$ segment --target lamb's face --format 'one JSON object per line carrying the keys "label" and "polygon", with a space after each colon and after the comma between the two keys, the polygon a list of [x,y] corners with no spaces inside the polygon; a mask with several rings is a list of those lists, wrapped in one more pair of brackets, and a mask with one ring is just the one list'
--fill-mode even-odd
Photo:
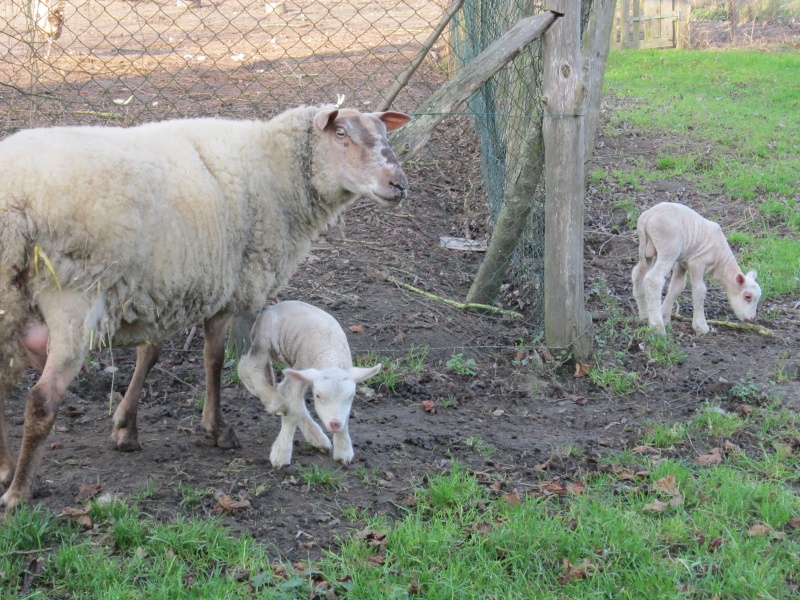
{"label": "lamb's face", "polygon": [[762,293],[759,285],[756,281],[757,273],[753,269],[745,275],[741,273],[737,274],[735,284],[736,284],[735,293],[729,296],[729,300],[736,317],[745,322],[750,322],[754,320],[756,315],[758,303]]}
{"label": "lamb's face", "polygon": [[409,121],[411,117],[397,112],[364,113],[351,109],[326,109],[319,112],[314,119],[314,125],[322,133],[322,142],[325,147],[325,166],[317,165],[315,176],[322,176],[327,184],[342,189],[358,197],[367,197],[373,200],[381,207],[387,209],[395,207],[406,197],[408,180],[388,142],[388,132],[398,128]]}
{"label": "lamb's face", "polygon": [[335,433],[346,429],[356,389],[356,384],[348,375],[346,371],[339,369],[328,369],[320,371],[312,386],[312,394],[316,413],[324,427],[330,433]]}

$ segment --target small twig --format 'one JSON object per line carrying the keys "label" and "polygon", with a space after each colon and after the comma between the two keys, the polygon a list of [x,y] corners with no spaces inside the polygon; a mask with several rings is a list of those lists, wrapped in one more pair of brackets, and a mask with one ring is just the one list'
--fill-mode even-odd
{"label": "small twig", "polygon": [[180,378],[169,371],[157,366],[153,368],[165,374],[170,376],[179,382],[191,388],[196,391],[199,389],[196,386]]}
{"label": "small twig", "polygon": [[[707,320],[707,324],[711,325],[728,327],[728,328],[752,331],[761,335],[768,336],[773,336],[774,334],[772,330],[753,323],[738,322],[714,320]],[[682,321],[692,321],[692,318],[681,315],[675,315],[675,318]]]}
{"label": "small twig", "polygon": [[386,281],[430,299],[464,310],[471,310],[488,311],[515,318],[523,319],[524,315],[514,311],[503,309],[489,305],[473,303],[462,303],[430,293],[403,282],[393,277],[387,273],[374,269],[368,269],[367,274],[372,278],[381,281]]}
{"label": "small twig", "polygon": [[30,550],[17,550],[9,551],[9,554],[14,555],[25,555],[34,554],[42,552],[47,552],[53,549],[49,547],[45,548]]}
{"label": "small twig", "polygon": [[191,328],[186,341],[183,347],[183,351],[188,351],[195,335],[197,330],[197,326],[196,325]]}

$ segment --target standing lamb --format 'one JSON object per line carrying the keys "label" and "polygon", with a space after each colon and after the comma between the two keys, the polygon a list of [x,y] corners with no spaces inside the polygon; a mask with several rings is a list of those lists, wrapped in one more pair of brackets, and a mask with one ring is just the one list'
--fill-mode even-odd
{"label": "standing lamb", "polygon": [[[326,429],[333,434],[333,458],[349,465],[354,455],[348,425],[349,417],[357,383],[363,382],[381,371],[381,363],[369,368],[354,367],[346,335],[336,320],[328,313],[304,302],[286,301],[274,305],[260,314],[252,329],[250,351],[239,361],[238,374],[247,389],[261,400],[268,412],[282,416],[281,430],[271,449],[270,460],[273,467],[278,468],[290,464],[295,430],[299,426],[306,439],[314,446],[328,450],[332,446],[326,435],[309,415],[305,403],[305,393],[310,387],[316,412]],[[277,389],[271,384],[275,381],[271,360],[279,361],[291,367],[283,370],[284,378]]]}
{"label": "standing lamb", "polygon": [[[117,447],[139,447],[134,418],[146,374],[157,359],[162,342],[179,329],[202,320],[205,336],[206,399],[201,422],[218,447],[237,447],[236,435],[221,414],[219,396],[226,330],[233,314],[242,311],[256,312],[285,284],[320,232],[363,195],[385,208],[395,207],[406,197],[407,179],[388,144],[387,132],[408,123],[409,116],[394,112],[366,113],[329,106],[294,108],[268,121],[197,119],[167,121],[130,128],[70,127],[24,130],[0,142],[0,344],[0,408],[27,364],[43,372],[28,396],[21,449],[11,485],[0,500],[8,508],[30,499],[33,480],[66,388],[78,372],[91,346],[137,347],[137,368],[114,419]],[[12,478],[13,461],[5,426],[0,418],[0,483]]]}
{"label": "standing lamb", "polygon": [[[704,218],[683,204],[663,202],[643,212],[638,219],[637,230],[639,237],[639,261],[632,271],[633,292],[641,319],[647,319],[649,324],[663,334],[670,321],[672,306],[685,287],[687,271],[691,279],[693,306],[692,327],[697,334],[705,334],[710,331],[703,311],[706,288],[703,277],[707,274],[721,284],[727,295],[733,311],[740,320],[749,322],[754,320],[761,293],[756,270],[743,274],[719,225]],[[670,269],[672,274],[666,297],[662,305],[661,294]]]}

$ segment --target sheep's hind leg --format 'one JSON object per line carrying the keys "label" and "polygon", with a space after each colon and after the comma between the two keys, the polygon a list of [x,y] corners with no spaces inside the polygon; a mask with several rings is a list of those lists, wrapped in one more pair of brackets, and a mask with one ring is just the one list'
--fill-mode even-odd
{"label": "sheep's hind leg", "polygon": [[162,346],[161,344],[143,344],[137,347],[137,357],[135,370],[124,397],[115,412],[113,418],[113,427],[111,437],[115,444],[117,450],[125,452],[138,451],[142,449],[138,439],[137,417],[140,398],[147,375],[159,358]]}
{"label": "sheep's hind leg", "polygon": [[46,322],[55,324],[50,330],[50,350],[40,378],[28,394],[25,413],[22,442],[14,477],[9,488],[0,499],[0,507],[5,506],[7,510],[31,499],[34,479],[45,452],[45,443],[54,423],[66,389],[81,369],[89,343],[89,331],[102,316],[97,307],[88,307],[84,298],[64,292],[54,299],[55,305],[48,302],[46,297],[40,298],[40,308],[44,314]]}
{"label": "sheep's hind leg", "polygon": [[204,354],[204,360],[206,375],[206,395],[202,419],[202,424],[215,445],[221,448],[239,448],[240,444],[233,427],[227,424],[222,415],[220,403],[221,381],[221,375],[224,362],[225,348],[225,334],[233,315],[226,313],[218,313],[204,322],[204,335],[205,339]]}
{"label": "sheep's hind leg", "polygon": [[0,485],[9,482],[13,476],[14,466],[14,459],[7,433],[5,424],[4,409],[5,393],[0,390]]}

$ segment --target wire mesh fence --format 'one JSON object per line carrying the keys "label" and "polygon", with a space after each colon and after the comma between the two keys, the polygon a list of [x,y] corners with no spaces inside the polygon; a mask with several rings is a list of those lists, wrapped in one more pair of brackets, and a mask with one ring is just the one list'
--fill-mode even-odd
{"label": "wire mesh fence", "polygon": [[[208,115],[241,118],[267,118],[290,106],[336,101],[343,94],[347,105],[370,110],[385,103],[390,89],[419,52],[449,6],[449,0],[290,0],[275,2],[252,0],[5,0],[0,17],[0,50],[6,56],[0,67],[0,138],[24,127],[65,124],[129,125],[170,118]],[[544,150],[534,142],[541,137],[541,43],[537,40],[481,88],[458,113],[469,115],[479,135],[480,157],[489,209],[479,234],[487,238],[508,191],[522,167],[542,171]],[[465,0],[460,11],[392,104],[392,108],[411,113],[460,66],[472,60],[520,18],[543,11],[542,6],[529,0]],[[539,176],[527,210],[519,215],[525,225],[509,273],[529,323],[542,324],[544,179]],[[592,3],[584,1],[584,17]]]}

